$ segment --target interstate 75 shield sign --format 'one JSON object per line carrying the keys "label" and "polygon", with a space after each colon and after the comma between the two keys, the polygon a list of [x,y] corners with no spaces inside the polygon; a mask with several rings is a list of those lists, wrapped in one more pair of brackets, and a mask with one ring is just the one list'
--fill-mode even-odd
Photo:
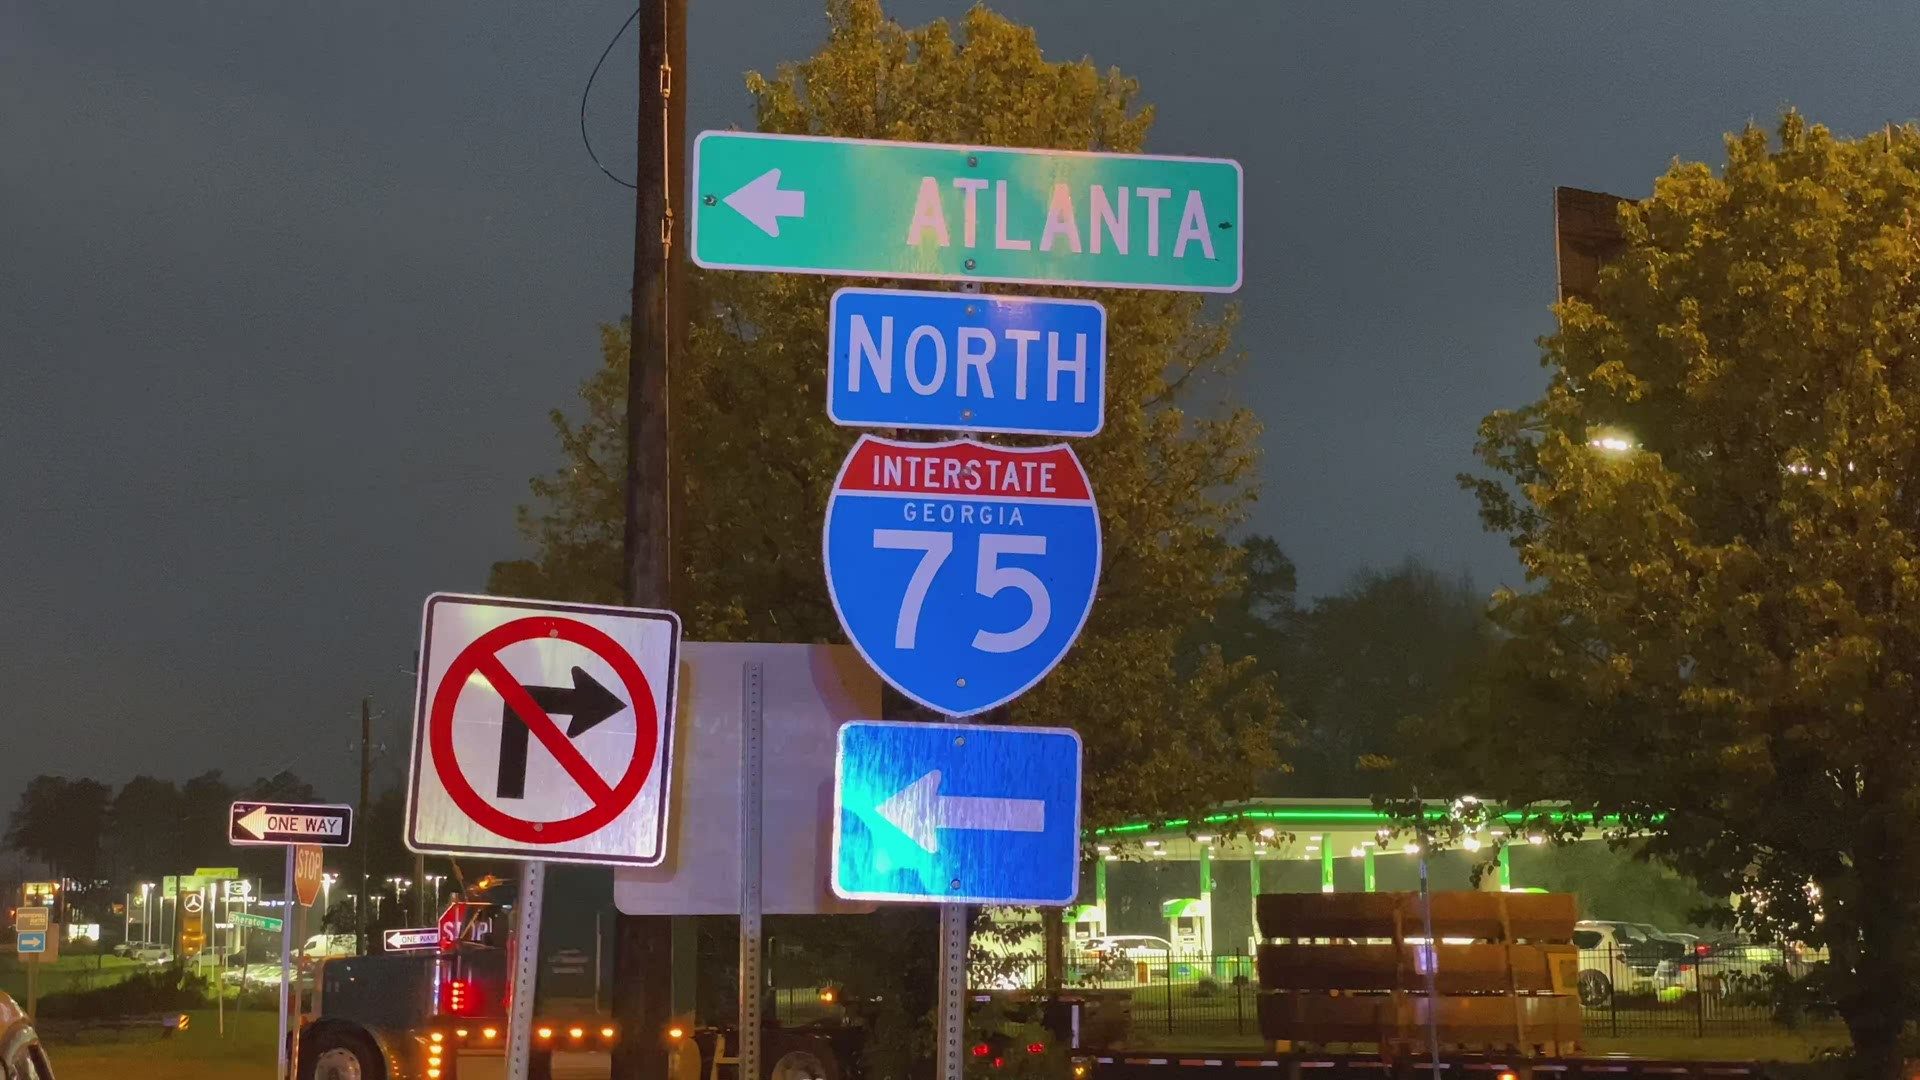
{"label": "interstate 75 shield sign", "polygon": [[849,639],[879,674],[908,697],[948,716],[974,715],[1014,699],[1050,672],[1075,640],[1093,602],[1102,554],[1098,515],[1086,473],[1068,445],[1014,449],[961,440],[939,443],[900,442],[868,435],[859,440],[846,459],[829,500],[823,534],[826,575],[832,602]]}

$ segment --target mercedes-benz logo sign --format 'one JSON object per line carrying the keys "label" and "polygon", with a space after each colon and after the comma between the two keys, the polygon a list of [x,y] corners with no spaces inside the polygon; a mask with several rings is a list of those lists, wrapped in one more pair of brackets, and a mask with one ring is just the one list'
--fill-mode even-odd
{"label": "mercedes-benz logo sign", "polygon": [[204,900],[203,896],[197,892],[188,894],[183,900],[183,909],[189,913],[198,913],[202,911]]}

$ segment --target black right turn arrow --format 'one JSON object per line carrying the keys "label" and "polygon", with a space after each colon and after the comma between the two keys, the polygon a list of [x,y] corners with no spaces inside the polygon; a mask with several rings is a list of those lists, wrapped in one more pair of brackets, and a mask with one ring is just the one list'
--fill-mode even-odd
{"label": "black right turn arrow", "polygon": [[[572,667],[572,687],[525,686],[535,704],[550,715],[563,714],[571,718],[565,732],[569,739],[576,738],[625,709],[628,705],[580,667]],[[530,731],[525,721],[507,704],[503,702],[500,750],[495,794],[500,798],[524,798]]]}

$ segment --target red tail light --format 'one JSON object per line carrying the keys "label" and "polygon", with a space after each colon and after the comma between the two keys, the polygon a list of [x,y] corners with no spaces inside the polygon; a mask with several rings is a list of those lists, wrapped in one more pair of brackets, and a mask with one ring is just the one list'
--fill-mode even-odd
{"label": "red tail light", "polygon": [[1695,947],[1695,953],[1699,956],[1707,956],[1711,951],[1711,946],[1704,944],[1700,944]]}
{"label": "red tail light", "polygon": [[1030,1055],[1039,1055],[1044,1053],[1047,1047],[1042,1043],[1036,1042],[1028,1045],[1026,1049]]}
{"label": "red tail light", "polygon": [[470,981],[455,979],[443,982],[441,1007],[443,1012],[450,1015],[477,1015],[480,1010],[480,995],[477,988]]}
{"label": "red tail light", "polygon": [[972,1055],[976,1057],[986,1057],[990,1052],[990,1047],[986,1044],[975,1044],[971,1049]]}

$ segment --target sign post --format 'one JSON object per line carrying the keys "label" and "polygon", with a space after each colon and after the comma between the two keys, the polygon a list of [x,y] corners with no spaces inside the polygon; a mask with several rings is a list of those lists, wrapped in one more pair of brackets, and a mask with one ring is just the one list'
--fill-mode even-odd
{"label": "sign post", "polygon": [[740,831],[741,857],[739,953],[739,1059],[737,1076],[759,1077],[762,1046],[762,1012],[763,907],[762,884],[763,746],[765,703],[765,667],[756,660],[742,665],[741,796]]}
{"label": "sign post", "polygon": [[296,884],[298,863],[307,861],[316,872],[320,861],[317,857],[301,858],[301,851],[318,852],[319,848],[346,846],[352,841],[353,808],[335,804],[296,804],[243,800],[230,805],[229,840],[234,846],[280,846],[284,849],[283,900],[287,908],[279,920],[245,913],[229,916],[235,927],[253,925],[280,931],[282,937],[277,1052],[278,1078],[291,1080],[299,1059],[290,1053],[289,1035],[292,940],[292,909],[301,887]]}
{"label": "sign post", "polygon": [[[283,1080],[295,1080],[291,1065],[298,1064],[289,1057],[289,996],[292,935],[291,920],[283,918],[281,928],[282,939],[277,1050],[279,1060],[278,1075]],[[295,888],[295,848],[290,845],[286,846],[283,897],[293,899]]]}
{"label": "sign post", "polygon": [[[414,853],[476,854],[522,860],[508,1023],[507,1064],[509,1080],[525,1080],[529,1066],[546,861],[654,866],[665,860],[680,624],[672,612],[436,593],[424,604],[416,719],[408,792],[406,844]],[[492,772],[476,771],[475,761],[489,762]]]}
{"label": "sign post", "polygon": [[511,981],[512,999],[508,1019],[507,1080],[530,1080],[531,1066],[532,1022],[538,965],[540,925],[543,910],[545,862],[529,861],[523,865],[516,910],[517,927],[513,935],[514,951]]}
{"label": "sign post", "polygon": [[28,984],[26,1011],[29,1021],[37,1015],[38,970],[49,949],[49,941],[56,941],[53,948],[58,949],[49,909],[45,907],[21,907],[15,912],[16,952],[26,967]]}
{"label": "sign post", "polygon": [[1241,283],[1242,172],[1231,160],[895,142],[707,130],[697,137],[694,150],[692,258],[708,268],[876,277],[1231,292]]}

